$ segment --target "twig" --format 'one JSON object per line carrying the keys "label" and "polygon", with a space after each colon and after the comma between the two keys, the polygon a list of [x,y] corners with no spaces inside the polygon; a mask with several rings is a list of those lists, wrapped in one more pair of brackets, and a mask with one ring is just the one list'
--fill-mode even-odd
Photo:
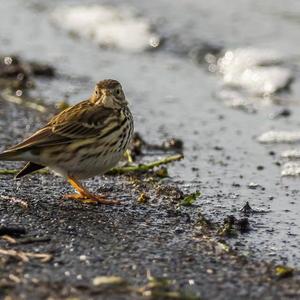
{"label": "twig", "polygon": [[0,247],[0,254],[9,256],[17,258],[22,261],[24,262],[28,262],[30,258],[35,258],[40,259],[41,262],[47,262],[51,260],[52,259],[52,255],[45,253],[36,253],[28,252],[18,251],[11,249],[1,249]]}
{"label": "twig", "polygon": [[21,199],[14,197],[4,195],[0,195],[0,200],[7,200],[14,204],[16,204],[20,206],[24,209],[27,209],[28,207],[28,203],[25,201]]}
{"label": "twig", "polygon": [[34,237],[20,238],[16,240],[16,243],[19,244],[27,244],[34,243],[47,242],[51,241],[51,237],[47,236],[43,236],[45,237]]}
{"label": "twig", "polygon": [[6,241],[11,244],[27,244],[34,243],[47,242],[51,241],[51,237],[47,236],[43,237],[32,237],[20,238],[16,239],[11,236],[7,235],[3,235],[2,237],[1,235],[1,239]]}
{"label": "twig", "polygon": [[1,95],[2,98],[7,101],[10,102],[30,108],[38,111],[43,113],[47,111],[47,107],[46,106],[32,101],[26,100],[25,100],[22,98],[14,95],[7,92],[2,92]]}
{"label": "twig", "polygon": [[0,238],[3,240],[7,241],[7,242],[12,244],[16,244],[16,239],[15,239],[12,237],[8,235],[4,235]]}

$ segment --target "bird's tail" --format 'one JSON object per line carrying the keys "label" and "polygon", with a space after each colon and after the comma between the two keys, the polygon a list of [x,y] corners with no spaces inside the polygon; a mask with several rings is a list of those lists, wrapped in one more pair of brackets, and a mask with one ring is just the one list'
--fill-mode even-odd
{"label": "bird's tail", "polygon": [[5,151],[1,153],[0,154],[0,161],[10,161],[19,160],[19,158],[18,151],[12,150],[9,150]]}

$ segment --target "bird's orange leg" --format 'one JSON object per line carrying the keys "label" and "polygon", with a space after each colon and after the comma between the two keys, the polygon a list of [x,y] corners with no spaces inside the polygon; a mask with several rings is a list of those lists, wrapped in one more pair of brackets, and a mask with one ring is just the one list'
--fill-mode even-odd
{"label": "bird's orange leg", "polygon": [[71,177],[67,177],[68,181],[74,188],[78,193],[64,195],[64,198],[69,199],[73,199],[81,201],[85,203],[99,203],[103,204],[110,205],[120,204],[120,201],[116,200],[110,200],[105,198],[105,196],[99,195],[95,195],[91,193],[81,184],[73,178]]}

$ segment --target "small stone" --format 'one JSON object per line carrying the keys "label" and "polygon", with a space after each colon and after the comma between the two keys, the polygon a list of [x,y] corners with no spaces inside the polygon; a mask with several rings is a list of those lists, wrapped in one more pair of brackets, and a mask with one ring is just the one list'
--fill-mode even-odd
{"label": "small stone", "polygon": [[113,285],[122,285],[126,283],[126,282],[122,277],[116,276],[98,276],[93,279],[93,284],[94,286],[98,286],[109,285],[109,286]]}
{"label": "small stone", "polygon": [[270,115],[271,120],[272,119],[276,119],[282,117],[289,117],[291,114],[291,110],[287,108],[283,108],[278,111]]}
{"label": "small stone", "polygon": [[178,226],[174,231],[175,234],[181,234],[185,231],[181,228],[178,228]]}
{"label": "small stone", "polygon": [[179,139],[173,138],[172,138],[168,140],[163,143],[162,147],[166,150],[182,150],[183,148],[183,141]]}
{"label": "small stone", "polygon": [[259,184],[252,182],[251,181],[248,185],[248,188],[251,189],[258,189],[256,188],[260,185]]}
{"label": "small stone", "polygon": [[217,151],[222,151],[223,149],[223,147],[219,146],[214,146],[214,148],[213,149]]}
{"label": "small stone", "polygon": [[80,255],[79,258],[80,261],[86,261],[87,260],[87,256],[85,255]]}

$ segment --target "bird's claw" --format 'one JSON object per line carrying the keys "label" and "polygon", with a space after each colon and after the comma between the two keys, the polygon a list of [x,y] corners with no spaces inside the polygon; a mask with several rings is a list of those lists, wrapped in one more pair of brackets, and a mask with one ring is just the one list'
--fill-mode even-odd
{"label": "bird's claw", "polygon": [[108,205],[118,205],[122,203],[118,200],[114,200],[108,199],[104,196],[100,195],[82,195],[77,193],[75,194],[68,194],[64,195],[64,198],[67,199],[77,200],[83,202],[81,203],[90,204],[96,204],[98,203]]}

